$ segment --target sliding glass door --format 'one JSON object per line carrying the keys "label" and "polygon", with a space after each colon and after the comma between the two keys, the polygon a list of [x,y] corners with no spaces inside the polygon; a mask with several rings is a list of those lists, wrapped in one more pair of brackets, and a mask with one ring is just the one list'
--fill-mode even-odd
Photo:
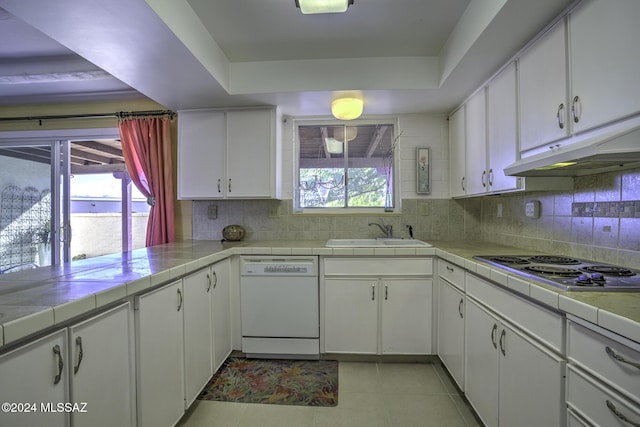
{"label": "sliding glass door", "polygon": [[[94,166],[101,161],[88,159],[90,149],[78,150],[73,148],[74,141],[91,141],[96,146],[98,138],[118,139],[117,129],[98,129],[86,131],[50,131],[48,136],[38,132],[0,132],[0,275],[26,269],[72,261],[71,244],[72,238],[82,238],[82,236],[72,236],[71,195],[72,166],[78,172],[87,173],[87,166]],[[117,152],[113,152],[107,163],[118,162]],[[106,167],[102,163],[98,169],[107,173],[113,166]],[[119,174],[124,168],[123,161],[116,168]],[[85,231],[85,239],[90,238],[92,233]],[[132,249],[124,243],[121,250]],[[112,235],[118,236],[117,230],[110,230]]]}

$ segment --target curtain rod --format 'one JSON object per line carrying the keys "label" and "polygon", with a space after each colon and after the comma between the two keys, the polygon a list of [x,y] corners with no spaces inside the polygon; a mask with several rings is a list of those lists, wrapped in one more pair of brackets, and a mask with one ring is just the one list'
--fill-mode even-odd
{"label": "curtain rod", "polygon": [[124,118],[144,116],[156,116],[169,115],[172,120],[176,114],[176,113],[170,110],[148,110],[146,111],[122,112],[106,113],[78,114],[64,115],[21,116],[15,117],[0,117],[0,122],[15,121],[31,121],[38,120],[42,125],[42,120],[80,119],[87,118],[99,118],[112,117],[121,119]]}

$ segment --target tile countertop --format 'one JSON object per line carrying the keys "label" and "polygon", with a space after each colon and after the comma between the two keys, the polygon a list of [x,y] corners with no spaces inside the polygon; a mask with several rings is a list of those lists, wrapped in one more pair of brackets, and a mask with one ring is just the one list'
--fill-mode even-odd
{"label": "tile countertop", "polygon": [[592,322],[640,343],[640,292],[567,292],[551,286],[513,276],[472,259],[473,255],[492,254],[534,253],[511,247],[481,242],[431,242],[434,247],[404,248],[327,248],[324,241],[266,241],[223,244],[216,241],[186,241],[82,260],[56,267],[45,267],[0,276],[0,347],[45,329],[152,287],[190,273],[232,255],[288,255],[397,256],[435,255],[522,294],[526,295],[547,305]]}

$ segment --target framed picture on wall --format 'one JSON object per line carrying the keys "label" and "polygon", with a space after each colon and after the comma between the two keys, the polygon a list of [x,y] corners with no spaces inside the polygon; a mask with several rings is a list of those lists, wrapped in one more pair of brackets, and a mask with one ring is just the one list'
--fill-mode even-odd
{"label": "framed picture on wall", "polygon": [[416,192],[419,194],[430,194],[430,149],[426,147],[418,147],[416,150]]}

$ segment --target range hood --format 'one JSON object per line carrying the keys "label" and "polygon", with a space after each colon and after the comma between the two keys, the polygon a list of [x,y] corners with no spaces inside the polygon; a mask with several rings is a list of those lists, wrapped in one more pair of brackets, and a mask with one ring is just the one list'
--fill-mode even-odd
{"label": "range hood", "polygon": [[532,152],[530,156],[523,158],[508,166],[504,169],[505,175],[516,176],[578,176],[636,167],[640,167],[640,116],[635,116],[608,126],[579,134],[557,142],[552,148],[545,147]]}

